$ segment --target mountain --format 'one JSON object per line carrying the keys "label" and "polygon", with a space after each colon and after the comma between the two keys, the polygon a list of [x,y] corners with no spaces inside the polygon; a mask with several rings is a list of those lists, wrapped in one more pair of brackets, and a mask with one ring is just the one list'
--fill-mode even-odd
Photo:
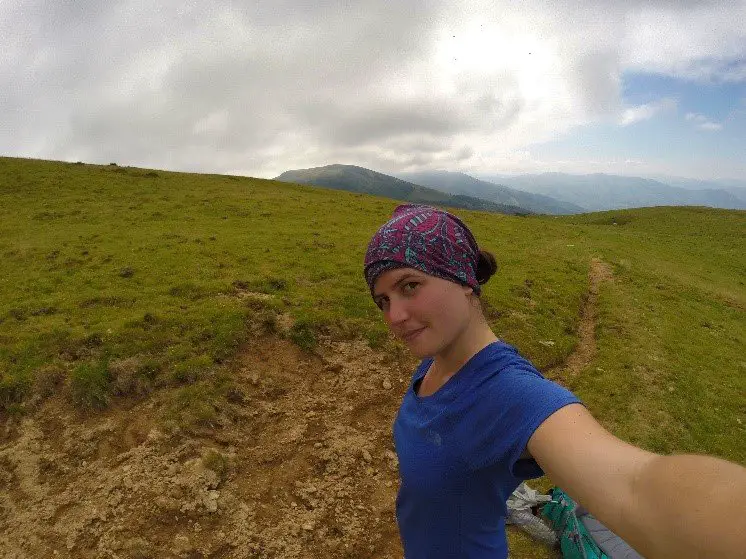
{"label": "mountain", "polygon": [[305,184],[374,195],[415,203],[431,204],[508,214],[527,214],[532,212],[526,208],[511,204],[498,203],[462,194],[450,194],[357,166],[335,164],[326,166],[307,169],[288,170],[274,179],[280,181]]}
{"label": "mountain", "polygon": [[544,195],[527,192],[481,180],[460,172],[436,171],[421,172],[398,174],[398,178],[449,193],[467,195],[497,203],[519,206],[527,209],[535,213],[554,214],[570,214],[581,213],[586,210],[578,205],[560,200]]}
{"label": "mountain", "polygon": [[724,188],[708,188],[695,190],[675,187],[656,180],[644,178],[603,174],[575,175],[560,173],[545,173],[526,175],[492,175],[481,177],[485,180],[499,182],[514,188],[559,199],[582,207],[588,211],[598,211],[636,207],[693,205],[715,207],[727,209],[746,209],[746,200]]}
{"label": "mountain", "polygon": [[651,178],[674,187],[692,190],[721,190],[727,192],[732,195],[741,200],[746,201],[746,181],[735,179],[726,179],[706,180],[690,179],[678,177],[663,176],[657,177],[655,176]]}
{"label": "mountain", "polygon": [[727,190],[734,189],[736,190],[741,189],[746,195],[746,180],[730,179],[716,179],[708,180],[694,179],[664,175],[652,175],[647,177],[675,187],[693,190],[720,189]]}

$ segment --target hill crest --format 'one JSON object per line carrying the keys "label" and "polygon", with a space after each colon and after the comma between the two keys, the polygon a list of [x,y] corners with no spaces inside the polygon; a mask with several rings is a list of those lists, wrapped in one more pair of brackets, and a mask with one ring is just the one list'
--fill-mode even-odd
{"label": "hill crest", "polygon": [[475,197],[471,195],[460,193],[448,193],[355,165],[332,164],[326,166],[303,169],[289,170],[276,177],[275,180],[330,188],[379,196],[415,203],[431,204],[514,215],[534,213],[528,209],[514,204],[501,203]]}

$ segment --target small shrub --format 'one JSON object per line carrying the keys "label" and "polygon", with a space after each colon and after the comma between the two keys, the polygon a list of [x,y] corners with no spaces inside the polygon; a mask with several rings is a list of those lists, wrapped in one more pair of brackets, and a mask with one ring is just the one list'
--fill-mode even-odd
{"label": "small shrub", "polygon": [[147,311],[143,316],[142,320],[139,324],[144,330],[148,330],[153,328],[162,321],[158,316],[157,316]]}
{"label": "small shrub", "polygon": [[283,291],[287,289],[287,281],[281,278],[273,277],[272,278],[268,278],[267,283],[272,290],[277,291]]}
{"label": "small shrub", "polygon": [[214,364],[212,359],[207,355],[202,355],[189,358],[182,362],[176,364],[173,368],[171,374],[171,378],[178,383],[184,383],[188,384],[193,383],[200,379],[205,377],[212,368]]}
{"label": "small shrub", "polygon": [[35,371],[33,378],[33,392],[42,398],[47,398],[58,392],[64,383],[66,375],[65,370],[59,366],[53,365],[46,365]]}
{"label": "small shrub", "polygon": [[317,346],[318,342],[313,325],[308,320],[298,320],[290,329],[289,335],[291,340],[302,349],[308,352],[312,352]]}
{"label": "small shrub", "polygon": [[260,318],[260,324],[262,328],[266,333],[273,334],[277,333],[279,329],[278,319],[276,314],[268,311],[262,314]]}
{"label": "small shrub", "polygon": [[184,283],[179,285],[171,287],[169,290],[169,295],[176,297],[180,297],[194,301],[201,299],[209,295],[206,289],[193,283]]}
{"label": "small shrub", "polygon": [[5,376],[0,377],[0,410],[8,412],[12,412],[26,397],[29,391],[29,387],[28,383],[21,379]]}
{"label": "small shrub", "polygon": [[211,449],[202,457],[202,464],[204,468],[214,471],[222,483],[226,479],[228,471],[228,460],[224,455],[212,449]]}
{"label": "small shrub", "polygon": [[129,278],[133,276],[134,274],[134,268],[128,266],[123,268],[119,271],[119,276],[123,278]]}
{"label": "small shrub", "polygon": [[516,297],[530,299],[531,297],[531,290],[530,286],[524,283],[523,285],[514,285],[509,288],[510,293]]}
{"label": "small shrub", "polygon": [[83,340],[83,345],[89,348],[100,347],[103,343],[103,338],[101,334],[95,332],[86,336]]}
{"label": "small shrub", "polygon": [[81,364],[73,370],[70,379],[70,387],[73,403],[81,409],[88,411],[93,410],[101,410],[107,407],[110,401],[110,378],[107,364],[103,361],[91,364],[87,363]]}
{"label": "small shrub", "polygon": [[139,397],[144,396],[150,393],[152,389],[152,376],[148,370],[144,369],[142,360],[139,357],[133,356],[127,358],[115,360],[109,363],[108,369],[112,388],[115,395],[122,396],[132,396]]}
{"label": "small shrub", "polygon": [[157,172],[153,171],[149,171],[143,174],[145,175],[142,176],[149,178],[157,178],[160,176]]}
{"label": "small shrub", "polygon": [[384,346],[387,338],[387,332],[384,330],[378,329],[367,331],[365,336],[369,347],[372,349],[379,349]]}
{"label": "small shrub", "polygon": [[32,312],[31,313],[32,316],[51,315],[56,313],[57,309],[54,307],[42,307]]}
{"label": "small shrub", "polygon": [[18,321],[25,321],[27,317],[27,313],[24,309],[14,308],[9,311],[10,315]]}
{"label": "small shrub", "polygon": [[197,426],[216,427],[218,423],[217,408],[215,404],[215,389],[206,382],[200,382],[195,384],[181,388],[175,395],[169,414],[170,418],[186,428]]}

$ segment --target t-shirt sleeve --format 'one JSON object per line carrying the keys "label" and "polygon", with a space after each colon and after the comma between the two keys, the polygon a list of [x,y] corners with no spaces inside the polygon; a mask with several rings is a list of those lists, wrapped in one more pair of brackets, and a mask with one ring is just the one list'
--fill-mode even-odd
{"label": "t-shirt sleeve", "polygon": [[472,447],[468,452],[470,467],[480,469],[501,462],[505,463],[513,476],[524,480],[544,475],[534,460],[520,459],[532,434],[554,412],[567,405],[581,402],[572,392],[545,378],[527,361],[521,360],[507,367],[491,378],[482,388],[483,392],[476,400],[476,422]]}

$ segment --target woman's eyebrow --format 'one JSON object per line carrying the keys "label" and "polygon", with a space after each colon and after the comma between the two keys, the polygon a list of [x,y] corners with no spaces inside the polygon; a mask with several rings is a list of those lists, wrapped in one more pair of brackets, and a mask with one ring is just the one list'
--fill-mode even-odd
{"label": "woman's eyebrow", "polygon": [[[406,274],[400,278],[393,284],[392,288],[396,288],[399,285],[406,280],[410,278],[418,278],[418,276],[414,274],[408,273],[410,274]],[[374,299],[376,299],[383,296],[384,295],[380,293],[372,295]]]}

